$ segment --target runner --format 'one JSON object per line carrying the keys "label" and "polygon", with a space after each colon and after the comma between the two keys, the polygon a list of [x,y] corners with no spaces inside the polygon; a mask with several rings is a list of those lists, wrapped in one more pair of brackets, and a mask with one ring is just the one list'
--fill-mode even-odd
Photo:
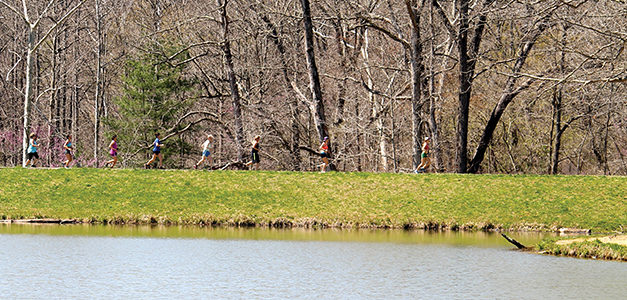
{"label": "runner", "polygon": [[29,146],[27,150],[27,160],[25,164],[27,166],[30,164],[31,167],[36,167],[36,163],[37,163],[39,159],[38,150],[39,144],[37,141],[37,137],[38,137],[35,133],[31,133],[30,135]]}
{"label": "runner", "polygon": [[158,157],[159,159],[158,168],[163,168],[163,157],[160,152],[162,147],[164,146],[161,142],[159,133],[156,133],[155,136],[156,137],[152,145],[153,147],[152,153],[153,152],[152,158],[144,165],[145,169],[149,168],[150,164],[156,160]]}
{"label": "runner", "polygon": [[74,149],[72,143],[72,137],[71,135],[67,135],[66,140],[63,146],[64,152],[66,159],[64,162],[64,168],[68,169],[69,168],[69,164],[73,161],[72,152]]}
{"label": "runner", "polygon": [[109,154],[111,155],[112,159],[106,162],[104,166],[107,167],[107,165],[110,165],[110,168],[113,168],[117,162],[118,158],[117,157],[117,152],[118,148],[117,141],[117,135],[113,135],[112,139],[109,145]]}
{"label": "runner", "polygon": [[421,160],[421,164],[420,164],[415,172],[416,173],[425,173],[430,164],[429,151],[429,147],[430,137],[424,137],[424,142],[422,146]]}
{"label": "runner", "polygon": [[323,163],[321,166],[321,173],[325,173],[327,168],[329,164],[329,159],[328,161],[329,155],[329,148],[328,143],[329,139],[328,137],[324,137],[323,141],[320,147],[319,147],[321,158],[322,156]]}
{"label": "runner", "polygon": [[199,165],[203,163],[207,157],[209,160],[209,164],[213,164],[213,160],[211,156],[210,150],[210,146],[213,140],[213,136],[209,134],[208,133],[207,138],[203,144],[202,143],[203,150],[201,160],[196,163],[194,167],[194,169],[198,169]]}
{"label": "runner", "polygon": [[259,150],[260,148],[259,141],[261,136],[257,135],[252,143],[251,158],[253,159],[245,165],[249,166],[253,165],[251,169],[257,170],[260,162]]}

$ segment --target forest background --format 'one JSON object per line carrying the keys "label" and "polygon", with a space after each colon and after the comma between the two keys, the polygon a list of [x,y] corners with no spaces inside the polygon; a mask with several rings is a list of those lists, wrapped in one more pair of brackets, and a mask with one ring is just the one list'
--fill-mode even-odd
{"label": "forest background", "polygon": [[330,136],[333,162],[339,171],[407,172],[413,170],[419,162],[420,146],[424,136],[431,136],[432,169],[441,172],[627,175],[627,134],[627,6],[623,0],[548,0],[544,1],[460,0],[284,0],[268,1],[250,0],[0,0],[0,166],[14,166],[23,164],[25,133],[36,132],[40,137],[43,164],[57,167],[63,159],[62,145],[67,134],[73,135],[77,161],[82,166],[100,166],[107,157],[107,146],[113,134],[118,134],[122,167],[137,167],[147,160],[156,130],[162,134],[167,167],[188,169],[200,157],[201,145],[207,133],[216,137],[213,155],[218,164],[245,160],[253,137],[261,135],[262,168],[278,170],[313,170],[320,161],[314,153],[324,136]]}

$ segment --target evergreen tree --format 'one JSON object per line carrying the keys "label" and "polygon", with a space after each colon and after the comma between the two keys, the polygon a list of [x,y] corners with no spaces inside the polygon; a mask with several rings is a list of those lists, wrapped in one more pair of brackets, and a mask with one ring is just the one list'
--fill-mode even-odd
{"label": "evergreen tree", "polygon": [[[196,81],[185,77],[186,61],[189,57],[189,53],[172,46],[155,46],[151,52],[144,53],[134,58],[127,60],[122,78],[123,86],[123,96],[116,99],[118,116],[105,120],[111,131],[116,133],[123,148],[122,152],[148,154],[150,150],[146,147],[151,144],[154,139],[154,133],[159,132],[164,136],[179,129],[181,125],[176,123],[181,114],[185,112],[191,105],[191,92]],[[190,146],[180,140],[169,144],[162,150],[166,156],[188,152]],[[135,157],[143,160],[146,156]]]}

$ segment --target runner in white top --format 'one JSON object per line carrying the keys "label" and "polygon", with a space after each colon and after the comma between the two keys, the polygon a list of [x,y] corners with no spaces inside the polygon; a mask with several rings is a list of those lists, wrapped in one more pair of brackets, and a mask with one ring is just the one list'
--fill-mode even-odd
{"label": "runner in white top", "polygon": [[205,141],[202,145],[203,149],[202,156],[201,160],[196,163],[194,167],[196,170],[207,158],[209,159],[209,163],[212,164],[213,160],[211,156],[210,149],[211,142],[213,141],[213,136],[209,134],[208,136],[207,134],[207,138]]}

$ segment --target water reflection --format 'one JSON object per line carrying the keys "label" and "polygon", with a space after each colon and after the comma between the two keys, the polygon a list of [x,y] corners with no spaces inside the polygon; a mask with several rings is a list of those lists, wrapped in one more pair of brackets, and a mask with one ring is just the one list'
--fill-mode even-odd
{"label": "water reflection", "polygon": [[[523,299],[622,299],[627,292],[627,268],[625,263],[553,257],[513,251],[510,245],[496,234],[451,232],[431,233],[421,231],[319,230],[290,230],[182,227],[152,227],[18,225],[0,225],[0,293],[3,299],[30,298],[166,298],[188,299],[211,298],[255,298],[259,299],[292,298],[352,299],[357,298],[414,299]],[[523,243],[531,244],[541,238],[539,234],[513,235]]]}
{"label": "water reflection", "polygon": [[[507,246],[511,245],[496,232],[457,232],[449,231],[437,232],[420,230],[410,231],[403,230],[335,229],[305,229],[301,228],[287,229],[265,228],[202,227],[196,226],[127,226],[78,224],[70,225],[40,224],[0,224],[0,234],[31,234],[129,237],[174,238],[211,239],[274,240],[308,241],[351,242],[380,243],[421,244],[437,244],[459,246],[473,246],[486,247]],[[551,236],[555,234],[535,232],[521,233],[506,233],[524,244],[533,245],[546,236]]]}

